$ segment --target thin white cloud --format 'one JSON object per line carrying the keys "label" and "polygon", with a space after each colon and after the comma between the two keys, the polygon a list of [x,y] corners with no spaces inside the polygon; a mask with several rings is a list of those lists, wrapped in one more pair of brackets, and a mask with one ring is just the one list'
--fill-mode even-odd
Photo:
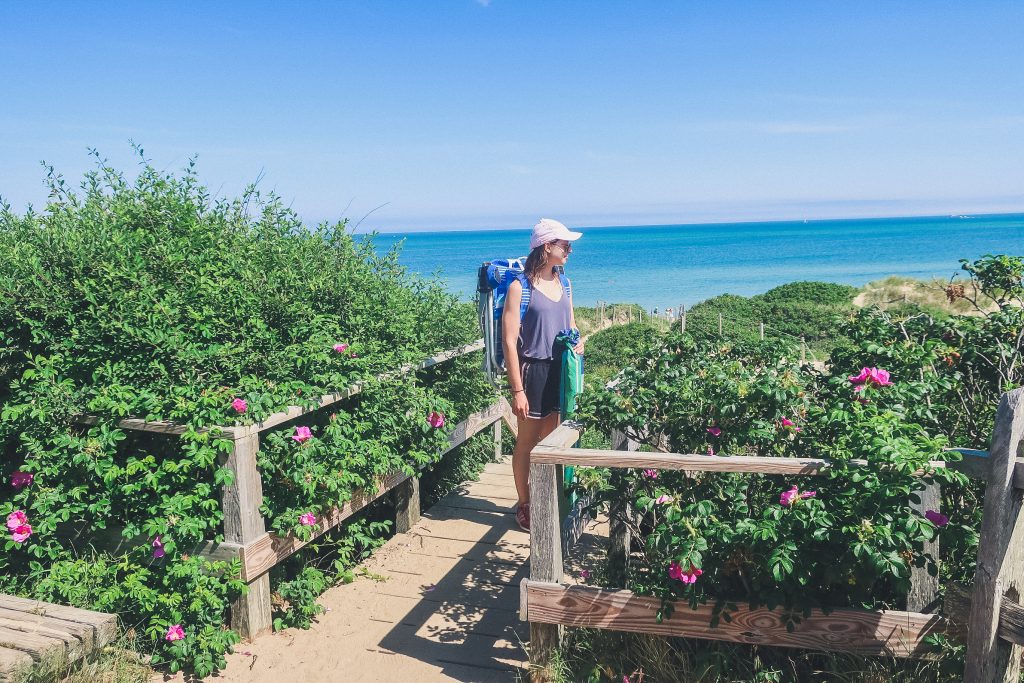
{"label": "thin white cloud", "polygon": [[475,0],[480,6],[485,7],[489,7],[491,3],[492,0]]}

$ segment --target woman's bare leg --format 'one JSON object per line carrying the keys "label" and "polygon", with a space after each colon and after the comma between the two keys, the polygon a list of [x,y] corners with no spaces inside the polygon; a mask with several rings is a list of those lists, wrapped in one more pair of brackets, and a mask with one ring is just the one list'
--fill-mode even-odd
{"label": "woman's bare leg", "polygon": [[529,482],[530,454],[535,446],[555,429],[561,421],[557,411],[542,419],[528,419],[518,418],[518,434],[513,451],[512,466],[519,504],[525,504],[530,502]]}

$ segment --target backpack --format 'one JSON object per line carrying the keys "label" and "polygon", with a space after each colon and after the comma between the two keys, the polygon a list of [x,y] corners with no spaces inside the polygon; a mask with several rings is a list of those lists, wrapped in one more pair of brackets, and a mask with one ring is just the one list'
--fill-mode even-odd
{"label": "backpack", "polygon": [[[501,322],[508,288],[513,281],[517,280],[521,283],[523,290],[520,306],[520,319],[524,316],[528,308],[532,289],[524,273],[525,257],[509,259],[496,259],[485,263],[478,269],[478,314],[484,341],[484,354],[483,369],[492,383],[497,385],[497,377],[505,372]],[[559,268],[558,275],[566,295],[571,297],[571,286],[568,279]]]}

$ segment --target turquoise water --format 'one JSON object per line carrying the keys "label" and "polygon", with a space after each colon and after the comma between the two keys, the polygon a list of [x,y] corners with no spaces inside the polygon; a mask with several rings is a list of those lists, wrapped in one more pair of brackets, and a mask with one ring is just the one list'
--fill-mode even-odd
{"label": "turquoise water", "polygon": [[[572,252],[566,270],[573,282],[575,304],[592,306],[596,301],[640,303],[647,309],[688,306],[721,293],[752,295],[796,280],[822,280],[858,286],[890,275],[948,278],[959,271],[959,258],[974,259],[986,253],[1024,254],[1024,214],[959,217],[928,217],[781,222],[591,228],[571,226],[585,233]],[[476,268],[487,259],[524,255],[528,251],[529,229],[511,230],[462,231],[377,235],[377,245],[384,248],[404,238],[400,261],[416,273],[439,273],[451,288],[467,300],[474,297]]]}

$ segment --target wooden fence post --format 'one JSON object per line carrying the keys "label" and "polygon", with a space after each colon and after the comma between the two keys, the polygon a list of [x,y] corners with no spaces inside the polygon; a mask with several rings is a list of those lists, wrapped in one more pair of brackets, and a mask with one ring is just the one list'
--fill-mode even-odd
{"label": "wooden fence post", "polygon": [[[532,464],[530,468],[531,531],[530,580],[561,584],[564,572],[559,505],[559,497],[563,484],[557,465]],[[529,647],[532,681],[545,681],[551,679],[551,673],[548,669],[552,653],[561,645],[562,627],[556,625],[530,622],[530,634]]]}
{"label": "wooden fence post", "polygon": [[682,312],[681,321],[681,334],[686,332],[687,315],[685,307]]}
{"label": "wooden fence post", "polygon": [[395,533],[407,533],[420,520],[420,496],[419,479],[413,475],[395,487],[392,492],[392,499],[396,516]]}
{"label": "wooden fence post", "polygon": [[761,341],[763,341],[765,337],[765,332],[764,334],[765,327],[763,321],[759,323],[759,336]]}
{"label": "wooden fence post", "polygon": [[493,425],[494,445],[494,456],[496,461],[502,457],[503,453],[502,448],[503,448],[502,443],[503,432],[502,427],[502,422],[499,418]]}
{"label": "wooden fence post", "polygon": [[[243,546],[252,542],[266,534],[265,522],[259,510],[263,498],[261,478],[257,467],[257,455],[259,448],[259,433],[253,433],[234,441],[234,448],[223,464],[234,472],[234,482],[223,487],[222,496],[225,541]],[[231,604],[231,628],[247,639],[252,639],[272,629],[270,584],[269,573],[265,573],[248,583],[248,591]]]}
{"label": "wooden fence post", "polygon": [[[625,588],[632,539],[631,530],[626,520],[633,520],[634,512],[628,495],[613,502],[610,507],[609,514],[609,536],[608,563],[611,570],[611,581],[615,587]],[[637,442],[630,439],[622,431],[614,430],[611,436],[611,445],[613,450],[632,451],[637,450]],[[622,478],[621,470],[612,469],[612,478]]]}
{"label": "wooden fence post", "polygon": [[972,594],[964,678],[965,683],[1017,683],[1020,673],[1020,661],[1024,648],[1001,640],[998,636],[1000,613],[1004,600],[1019,604],[1024,587],[1024,516],[1022,512],[1022,491],[1014,488],[1013,480],[1024,431],[1024,389],[1017,389],[1003,395],[999,405],[989,454],[990,466],[984,497],[984,512],[979,542],[977,568]]}
{"label": "wooden fence post", "polygon": [[[917,612],[931,611],[939,597],[939,577],[929,574],[926,567],[912,567],[910,580],[911,586],[907,598],[906,611]],[[939,511],[941,504],[941,485],[936,481],[932,481],[919,493],[920,503],[911,503],[911,507],[923,515],[926,511],[931,510]],[[932,556],[938,563],[940,550],[938,536],[924,543],[924,552]]]}

